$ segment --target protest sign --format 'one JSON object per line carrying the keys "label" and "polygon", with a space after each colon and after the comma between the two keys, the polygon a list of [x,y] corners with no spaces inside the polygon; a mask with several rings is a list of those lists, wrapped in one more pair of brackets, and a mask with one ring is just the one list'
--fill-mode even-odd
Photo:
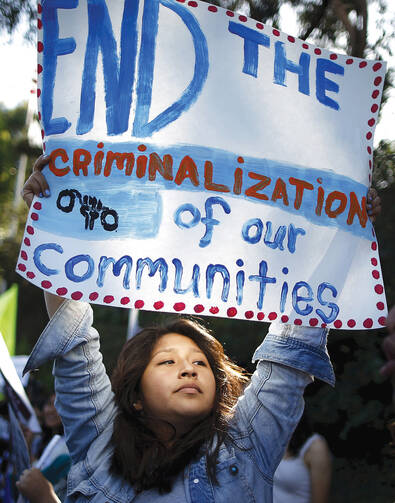
{"label": "protest sign", "polygon": [[39,5],[38,101],[44,146],[52,161],[44,171],[51,188],[51,197],[35,199],[30,212],[16,270],[43,289],[70,298],[118,306],[259,320],[341,328],[372,328],[384,325],[386,306],[376,239],[366,211],[366,195],[371,178],[373,139],[385,73],[385,64],[338,54],[316,47],[242,15],[199,1],[162,0],[88,1],[66,1]]}

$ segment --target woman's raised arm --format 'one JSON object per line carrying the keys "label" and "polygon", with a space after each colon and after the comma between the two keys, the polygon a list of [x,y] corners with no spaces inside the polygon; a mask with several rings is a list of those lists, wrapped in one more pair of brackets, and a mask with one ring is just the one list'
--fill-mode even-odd
{"label": "woman's raised arm", "polygon": [[[40,197],[50,197],[50,189],[46,179],[42,172],[43,168],[49,163],[50,157],[42,155],[38,158],[34,164],[32,173],[24,185],[21,194],[29,209],[35,196]],[[44,297],[49,318],[52,318],[53,315],[63,302],[64,299],[48,292],[44,292]]]}

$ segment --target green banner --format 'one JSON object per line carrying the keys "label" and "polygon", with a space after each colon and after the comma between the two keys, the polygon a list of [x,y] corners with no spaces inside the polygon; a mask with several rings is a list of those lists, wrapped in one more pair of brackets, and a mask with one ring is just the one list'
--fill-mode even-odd
{"label": "green banner", "polygon": [[16,326],[17,308],[18,289],[18,285],[14,284],[6,291],[0,295],[0,330],[11,356],[15,355]]}

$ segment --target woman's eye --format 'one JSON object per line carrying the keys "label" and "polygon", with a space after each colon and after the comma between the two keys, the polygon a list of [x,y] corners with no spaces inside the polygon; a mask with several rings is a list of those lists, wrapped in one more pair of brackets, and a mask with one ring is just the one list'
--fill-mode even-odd
{"label": "woman's eye", "polygon": [[196,361],[194,363],[198,365],[205,366],[206,366],[206,365],[205,361],[201,360]]}
{"label": "woman's eye", "polygon": [[173,360],[165,360],[167,361],[163,361],[159,363],[159,365],[163,365],[175,363],[174,362]]}

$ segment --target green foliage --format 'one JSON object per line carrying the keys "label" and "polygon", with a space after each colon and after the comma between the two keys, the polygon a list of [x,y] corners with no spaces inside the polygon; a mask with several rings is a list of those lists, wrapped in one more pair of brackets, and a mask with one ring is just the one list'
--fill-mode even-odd
{"label": "green foliage", "polygon": [[35,0],[0,0],[0,30],[5,30],[10,34],[15,31],[16,28],[22,19],[26,17],[29,24],[29,28],[26,34],[27,39],[32,39],[35,28],[35,21],[37,17],[37,5]]}
{"label": "green foliage", "polygon": [[387,141],[381,140],[374,153],[374,160],[373,183],[378,189],[386,189],[394,183],[395,179],[395,141]]}
{"label": "green foliage", "polygon": [[[394,503],[395,474],[393,461],[389,458],[385,458],[376,463],[370,463],[365,460],[350,460],[349,457],[334,458],[331,494],[329,500],[333,503]],[[366,438],[362,437],[358,441],[363,444]]]}

